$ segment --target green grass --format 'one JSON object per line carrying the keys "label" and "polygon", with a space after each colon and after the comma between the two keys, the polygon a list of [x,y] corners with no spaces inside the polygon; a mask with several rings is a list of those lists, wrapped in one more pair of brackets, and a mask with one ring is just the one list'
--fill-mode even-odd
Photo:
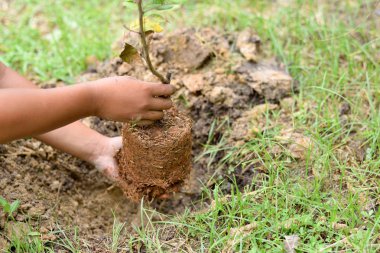
{"label": "green grass", "polygon": [[[290,117],[294,127],[313,139],[314,145],[304,163],[295,160],[285,153],[280,156],[273,156],[268,150],[277,144],[276,137],[281,130],[281,125],[276,126],[250,141],[240,148],[228,147],[229,151],[220,166],[229,166],[231,171],[242,161],[246,167],[252,163],[260,165],[266,172],[264,177],[255,178],[248,195],[234,189],[228,201],[218,188],[204,192],[216,204],[202,212],[185,214],[136,231],[125,248],[144,244],[148,251],[163,252],[178,247],[187,253],[186,247],[191,248],[196,252],[216,252],[229,249],[238,252],[283,252],[285,235],[299,235],[300,242],[296,252],[334,252],[340,250],[347,252],[380,252],[380,211],[377,204],[377,209],[365,210],[368,203],[379,203],[380,183],[380,161],[379,156],[380,134],[380,59],[379,16],[372,14],[375,8],[380,9],[376,1],[322,1],[300,0],[276,5],[270,1],[239,0],[235,1],[208,0],[204,1],[185,1],[184,14],[172,23],[196,26],[214,25],[229,30],[239,30],[248,27],[255,29],[262,39],[268,55],[276,55],[286,64],[290,73],[299,83],[299,92],[292,96],[297,103]],[[86,68],[85,59],[95,54],[100,60],[111,56],[110,46],[120,33],[120,25],[130,16],[119,9],[120,1],[63,1],[29,1],[21,15],[0,31],[0,58],[19,71],[42,81],[58,79],[72,82],[73,78]],[[59,42],[46,40],[35,28],[31,28],[29,19],[42,9],[43,16],[59,27],[63,34]],[[363,161],[342,157],[340,151],[353,139],[361,140],[366,146]],[[176,235],[170,246],[159,239],[165,229],[173,229]],[[342,102],[351,105],[351,113],[346,122],[342,123],[339,113]],[[120,223],[115,223],[114,243],[112,249],[123,247],[118,243],[121,230]],[[212,156],[225,145],[219,144],[206,146],[205,155]],[[231,234],[231,228],[239,228],[248,224],[255,224],[243,234]],[[268,125],[276,121],[277,113],[267,114]],[[25,1],[15,1],[14,5],[16,9],[24,5]],[[247,153],[254,153],[254,160],[244,160]],[[0,21],[6,15],[0,13]]]}
{"label": "green grass", "polygon": [[[372,14],[375,5],[375,1],[331,1],[318,4],[313,1],[296,1],[289,5],[278,6],[260,1],[256,4],[249,1],[203,1],[188,8],[186,24],[199,26],[212,24],[230,30],[252,27],[257,31],[272,54],[277,55],[287,66],[293,77],[299,81],[299,93],[294,95],[297,105],[291,114],[293,126],[312,138],[314,146],[304,163],[285,155],[274,157],[268,150],[277,143],[275,138],[281,130],[281,125],[276,126],[239,148],[230,147],[230,151],[220,162],[222,166],[230,166],[232,171],[242,160],[246,166],[259,163],[267,172],[266,177],[253,180],[254,195],[245,196],[236,189],[228,203],[218,203],[223,196],[217,189],[208,194],[218,204],[201,214],[186,214],[136,237],[147,245],[148,250],[163,249],[163,242],[151,238],[158,238],[163,228],[173,226],[179,234],[178,241],[185,240],[195,251],[214,252],[229,250],[245,252],[283,252],[285,235],[296,235],[300,236],[299,252],[331,252],[341,250],[348,252],[378,252],[380,248],[380,209],[365,210],[366,200],[375,203],[379,200],[379,84],[379,55],[380,41],[375,24],[380,19]],[[367,146],[364,162],[356,163],[349,159],[342,159],[339,155],[340,148],[353,138],[361,139]],[[351,106],[352,112],[346,124],[342,124],[339,116],[340,106],[345,102]],[[255,228],[234,239],[229,229],[241,227],[248,224],[255,224]],[[206,146],[205,154],[212,158],[221,148],[225,149],[225,142]],[[275,114],[267,116],[268,125],[277,118]],[[247,152],[255,155],[253,161],[245,160]]]}
{"label": "green grass", "polygon": [[[9,250],[8,252],[30,252],[37,253],[50,252],[54,252],[53,250],[48,247],[45,246],[43,241],[37,236],[32,236],[26,235],[22,237],[18,235],[15,235],[8,239],[11,241],[8,249],[1,249],[4,250]],[[8,251],[1,251],[3,252],[7,252]]]}
{"label": "green grass", "polygon": [[77,75],[86,69],[86,57],[94,56],[101,60],[110,57],[112,42],[123,33],[122,26],[125,13],[122,12],[120,1],[116,0],[106,1],[91,0],[85,1],[63,0],[34,0],[22,1],[16,0],[11,2],[9,11],[0,12],[0,20],[4,20],[8,23],[0,29],[0,59],[21,72],[42,81],[61,80],[72,83]]}
{"label": "green grass", "polygon": [[[65,252],[78,253],[83,252],[82,249],[88,249],[84,252],[89,252],[88,248],[82,247],[78,233],[78,229],[76,228],[68,230],[63,230],[58,226],[58,231],[51,231],[44,234],[37,232],[39,228],[24,222],[19,222],[7,220],[5,224],[5,230],[7,233],[0,233],[0,234],[7,242],[6,248],[1,248],[0,252],[34,253],[56,252],[57,249],[62,250]],[[54,241],[50,241],[49,237],[45,236],[55,236]],[[120,233],[119,227],[115,227],[116,232]],[[112,244],[112,249],[114,249],[114,244]]]}

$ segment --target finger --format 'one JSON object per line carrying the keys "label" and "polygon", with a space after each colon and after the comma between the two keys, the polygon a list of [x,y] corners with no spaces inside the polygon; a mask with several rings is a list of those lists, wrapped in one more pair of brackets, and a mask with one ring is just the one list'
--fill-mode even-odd
{"label": "finger", "polygon": [[143,115],[139,115],[135,117],[130,121],[130,124],[132,124],[132,126],[142,126],[149,125],[153,123],[154,123],[154,121],[147,119],[144,118]]}
{"label": "finger", "polygon": [[119,176],[118,169],[118,167],[115,160],[112,156],[108,157],[102,157],[96,160],[95,164],[94,164],[97,169],[101,172],[109,179],[114,182],[118,180]]}
{"label": "finger", "polygon": [[135,125],[140,126],[146,126],[150,125],[154,123],[154,121],[148,120],[141,120],[135,123],[137,124]]}
{"label": "finger", "polygon": [[122,137],[120,136],[116,136],[118,137],[113,137],[109,139],[111,144],[111,145],[115,151],[115,152],[120,149],[121,149],[122,145]]}
{"label": "finger", "polygon": [[156,97],[158,98],[153,98],[148,107],[150,110],[157,111],[167,110],[169,109],[173,106],[173,102],[169,99],[161,98]]}
{"label": "finger", "polygon": [[147,120],[149,120],[154,121],[159,120],[163,118],[164,114],[162,111],[150,111],[148,112],[147,112],[142,115],[142,119]]}
{"label": "finger", "polygon": [[166,200],[171,198],[173,196],[169,195],[171,194],[165,193],[163,194],[159,196],[158,195],[158,199],[162,200]]}
{"label": "finger", "polygon": [[117,182],[119,177],[119,174],[117,168],[107,168],[103,170],[102,171],[106,177],[112,181],[113,182]]}
{"label": "finger", "polygon": [[151,94],[154,96],[170,96],[175,92],[175,88],[171,85],[165,84],[151,84]]}

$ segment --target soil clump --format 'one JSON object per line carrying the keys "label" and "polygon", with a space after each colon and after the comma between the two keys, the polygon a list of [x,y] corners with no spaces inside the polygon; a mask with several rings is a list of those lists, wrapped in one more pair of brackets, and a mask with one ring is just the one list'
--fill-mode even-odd
{"label": "soil clump", "polygon": [[120,176],[125,181],[121,183],[121,187],[127,196],[133,200],[138,201],[146,195],[149,200],[167,193],[177,192],[190,173],[191,167],[191,152],[192,144],[191,127],[192,123],[190,118],[174,109],[166,111],[162,120],[151,125],[142,127],[133,125],[132,123],[124,125],[123,132],[123,147],[117,156],[119,162]]}

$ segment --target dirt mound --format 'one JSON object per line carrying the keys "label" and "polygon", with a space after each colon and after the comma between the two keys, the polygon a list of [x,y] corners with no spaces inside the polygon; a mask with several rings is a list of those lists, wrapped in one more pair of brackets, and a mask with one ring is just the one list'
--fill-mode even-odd
{"label": "dirt mound", "polygon": [[[162,206],[162,201],[158,200],[152,204],[171,214],[181,210],[181,204],[198,199],[202,190],[202,185],[212,186],[216,181],[209,178],[228,179],[230,173],[226,169],[219,169],[213,168],[209,158],[205,157],[199,158],[203,150],[203,144],[217,144],[229,130],[231,124],[223,124],[210,134],[210,129],[218,122],[228,118],[231,123],[243,117],[244,112],[249,110],[256,105],[261,104],[267,101],[277,104],[292,93],[295,87],[292,78],[286,72],[283,65],[274,59],[263,59],[261,40],[251,29],[238,33],[227,33],[209,28],[199,30],[191,29],[178,30],[168,34],[155,34],[151,42],[152,60],[157,68],[162,73],[172,72],[172,83],[178,90],[174,98],[177,105],[193,119],[193,157],[200,159],[193,166],[194,170],[191,176],[195,180],[189,183],[178,196],[167,201]],[[118,57],[100,64],[81,77],[82,81],[87,75],[90,79],[115,75],[129,75],[146,81],[158,81],[142,63],[133,65],[122,62]],[[241,187],[251,182],[246,178],[251,178],[255,172],[252,168],[242,176]],[[242,140],[247,139],[241,135],[247,132],[248,123],[244,128],[234,128],[235,133]],[[223,185],[227,192],[230,188],[232,180]],[[224,152],[218,152],[214,160],[224,156]],[[173,210],[172,206],[179,206]]]}
{"label": "dirt mound", "polygon": [[[199,30],[187,29],[164,35],[155,33],[151,43],[153,61],[161,73],[172,72],[172,82],[179,90],[176,95],[176,99],[179,105],[191,115],[195,122],[194,131],[196,142],[204,142],[207,137],[211,122],[216,118],[222,116],[230,116],[232,120],[240,117],[243,112],[255,105],[268,101],[276,102],[291,94],[294,87],[294,82],[284,69],[284,65],[273,59],[260,60],[261,44],[260,39],[252,30],[247,30],[240,33],[226,33],[209,28]],[[147,81],[159,81],[141,64],[131,66],[117,58],[101,64],[87,74],[90,80],[95,78],[113,75],[130,75]],[[181,63],[175,64],[174,60],[186,59],[186,66]],[[203,57],[193,57],[195,55]]]}
{"label": "dirt mound", "polygon": [[166,193],[177,192],[190,173],[191,165],[191,146],[192,142],[191,129],[192,124],[190,119],[173,108],[172,110],[166,111],[164,117],[161,121],[149,126],[141,127],[137,127],[132,124],[125,124],[123,131],[123,142],[124,146],[118,156],[120,175],[124,182],[121,182],[121,187],[129,198],[138,202],[144,195],[151,199],[158,197]]}
{"label": "dirt mound", "polygon": [[[203,46],[201,41],[197,38],[195,30],[184,30],[176,33],[172,36],[163,37],[162,35],[156,35],[153,39],[152,46],[153,50],[152,54],[155,59],[155,65],[164,64],[186,71],[190,71],[201,68],[210,58],[212,54],[211,49]],[[162,43],[164,39],[166,41]]]}

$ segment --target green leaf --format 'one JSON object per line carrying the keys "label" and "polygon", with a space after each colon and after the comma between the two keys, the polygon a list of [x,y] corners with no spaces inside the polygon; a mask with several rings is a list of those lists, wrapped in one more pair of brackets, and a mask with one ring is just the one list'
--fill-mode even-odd
{"label": "green leaf", "polygon": [[160,6],[162,5],[160,4],[149,4],[144,7],[144,12],[149,12],[147,11],[153,10],[159,7]]}
{"label": "green leaf", "polygon": [[4,207],[7,203],[8,204],[7,200],[6,200],[2,197],[0,197],[0,206]]}
{"label": "green leaf", "polygon": [[0,204],[3,208],[3,210],[4,212],[9,214],[10,212],[10,205],[8,201],[2,197],[0,197]]}
{"label": "green leaf", "polygon": [[10,205],[8,202],[4,204],[6,205],[3,206],[3,211],[6,213],[11,214],[10,211]]}
{"label": "green leaf", "polygon": [[156,8],[158,10],[168,10],[173,9],[179,6],[180,5],[174,4],[165,4],[167,5],[162,5]]}
{"label": "green leaf", "polygon": [[155,11],[153,10],[160,11],[171,10],[176,8],[180,6],[179,4],[153,4],[146,6],[145,11],[146,13],[150,11]]}
{"label": "green leaf", "polygon": [[20,201],[18,200],[14,201],[10,206],[10,214],[14,213],[18,208],[20,205]]}
{"label": "green leaf", "polygon": [[145,16],[149,18],[147,19],[152,22],[163,23],[167,22],[166,18],[162,15],[158,13],[150,13],[152,14],[148,14]]}
{"label": "green leaf", "polygon": [[152,0],[153,4],[159,4],[160,5],[165,4],[166,0],[153,0],[153,2]]}
{"label": "green leaf", "polygon": [[152,0],[151,2],[154,4],[158,4],[162,5],[169,4],[177,4],[183,2],[183,0]]}
{"label": "green leaf", "polygon": [[42,235],[38,232],[35,231],[33,232],[34,231],[30,232],[29,231],[28,236],[39,236]]}
{"label": "green leaf", "polygon": [[134,61],[138,56],[139,58],[138,50],[134,47],[131,45],[127,43],[125,43],[124,48],[120,55],[120,58],[125,62],[130,63]]}

